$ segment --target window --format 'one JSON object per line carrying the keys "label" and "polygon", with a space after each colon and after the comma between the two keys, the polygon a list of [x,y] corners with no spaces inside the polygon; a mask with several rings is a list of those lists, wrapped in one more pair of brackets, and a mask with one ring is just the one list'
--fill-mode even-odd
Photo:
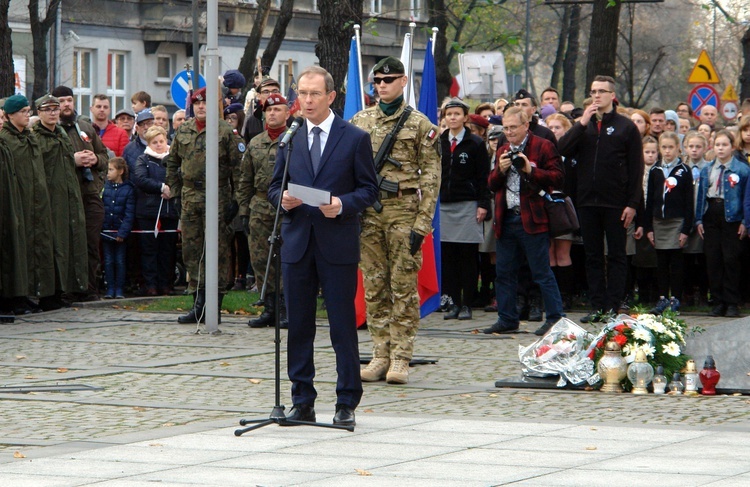
{"label": "window", "polygon": [[111,109],[113,113],[130,106],[126,91],[127,82],[126,77],[127,72],[126,53],[115,51],[109,51],[107,59],[107,94],[111,100]]}
{"label": "window", "polygon": [[165,54],[159,54],[157,60],[157,82],[171,82],[173,75],[173,56]]}
{"label": "window", "polygon": [[382,0],[370,0],[370,13],[374,14],[378,14],[382,13]]}
{"label": "window", "polygon": [[410,13],[411,19],[416,20],[418,20],[420,17],[422,6],[422,0],[410,0]]}
{"label": "window", "polygon": [[[278,79],[280,86],[280,90],[283,95],[286,96],[288,89],[290,80],[289,75],[294,73],[296,62],[292,62],[291,74],[288,62],[282,62],[278,64]],[[296,84],[296,77],[295,82]]]}
{"label": "window", "polygon": [[81,49],[74,49],[73,56],[73,91],[77,113],[87,113],[91,105],[92,97],[93,51]]}

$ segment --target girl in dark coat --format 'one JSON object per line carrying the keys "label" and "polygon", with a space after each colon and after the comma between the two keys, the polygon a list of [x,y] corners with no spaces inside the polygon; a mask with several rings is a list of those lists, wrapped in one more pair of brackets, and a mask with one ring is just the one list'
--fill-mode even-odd
{"label": "girl in dark coat", "polygon": [[136,198],[135,189],[132,183],[128,179],[128,167],[126,162],[123,158],[117,157],[109,161],[107,176],[108,180],[104,188],[102,196],[105,212],[102,243],[104,254],[104,269],[107,288],[105,299],[124,298],[123,292],[126,276],[126,255],[127,247],[124,242],[132,230],[135,217]]}
{"label": "girl in dark coat", "polygon": [[174,200],[170,200],[171,195],[169,186],[165,184],[166,172],[166,157],[169,152],[166,130],[154,125],[144,135],[148,145],[143,154],[137,159],[133,181],[137,190],[137,216],[139,227],[146,232],[141,234],[141,254],[142,272],[145,282],[146,294],[152,296],[170,294],[173,277],[177,237],[175,231],[178,225],[178,216]]}

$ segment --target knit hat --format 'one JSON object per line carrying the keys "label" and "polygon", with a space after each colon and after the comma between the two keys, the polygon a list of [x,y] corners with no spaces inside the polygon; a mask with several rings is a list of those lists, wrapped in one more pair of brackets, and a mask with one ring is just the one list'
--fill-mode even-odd
{"label": "knit hat", "polygon": [[223,83],[225,87],[230,88],[243,88],[246,82],[245,78],[240,71],[236,70],[229,70],[224,73],[223,78]]}
{"label": "knit hat", "polygon": [[56,87],[52,90],[51,95],[58,98],[62,97],[66,97],[68,96],[72,97],[75,95],[70,87],[64,86],[61,85]]}
{"label": "knit hat", "polygon": [[3,108],[6,114],[13,114],[19,111],[24,108],[29,106],[28,100],[25,96],[18,94],[6,98]]}
{"label": "knit hat", "polygon": [[551,104],[547,104],[542,107],[540,111],[541,119],[544,120],[549,116],[555,113],[557,113],[556,109]]}

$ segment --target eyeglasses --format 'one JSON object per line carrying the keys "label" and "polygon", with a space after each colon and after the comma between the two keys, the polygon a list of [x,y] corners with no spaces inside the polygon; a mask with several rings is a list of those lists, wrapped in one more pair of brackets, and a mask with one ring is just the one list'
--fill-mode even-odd
{"label": "eyeglasses", "polygon": [[280,90],[276,89],[272,90],[263,90],[262,89],[261,94],[266,95],[275,94],[279,94],[280,92]]}
{"label": "eyeglasses", "polygon": [[590,96],[602,95],[606,93],[613,93],[613,91],[600,89],[598,90],[591,90],[589,93]]}
{"label": "eyeglasses", "polygon": [[298,97],[301,98],[305,98],[309,97],[313,99],[318,99],[325,95],[324,94],[324,93],[316,91],[309,92],[307,91],[299,91],[298,93]]}
{"label": "eyeglasses", "polygon": [[508,132],[506,131],[510,131],[512,132],[524,126],[522,125],[511,125],[509,126],[501,126],[503,127],[503,131]]}
{"label": "eyeglasses", "polygon": [[374,85],[378,85],[382,83],[383,82],[386,84],[390,84],[394,82],[394,81],[403,77],[403,75],[399,76],[391,77],[374,77],[373,79],[373,83]]}
{"label": "eyeglasses", "polygon": [[61,112],[59,107],[57,108],[46,108],[38,109],[39,112],[50,113],[52,114]]}

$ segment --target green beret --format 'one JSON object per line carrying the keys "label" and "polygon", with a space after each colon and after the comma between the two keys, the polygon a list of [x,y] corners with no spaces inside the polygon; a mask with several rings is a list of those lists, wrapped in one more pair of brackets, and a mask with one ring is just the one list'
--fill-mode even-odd
{"label": "green beret", "polygon": [[47,94],[35,100],[35,105],[37,109],[41,108],[45,106],[51,106],[55,105],[59,107],[60,103],[59,99],[49,94]]}
{"label": "green beret", "polygon": [[373,73],[394,74],[405,74],[405,69],[403,64],[399,59],[390,56],[383,59],[377,63],[373,69]]}
{"label": "green beret", "polygon": [[13,114],[19,111],[24,108],[29,106],[29,102],[25,96],[17,94],[6,99],[3,109],[7,114]]}

